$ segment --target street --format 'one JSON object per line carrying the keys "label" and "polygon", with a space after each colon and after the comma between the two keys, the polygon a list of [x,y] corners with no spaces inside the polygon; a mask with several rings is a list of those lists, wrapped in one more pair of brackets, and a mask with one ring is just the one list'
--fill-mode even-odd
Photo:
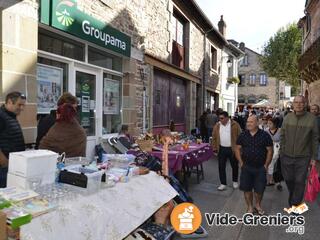
{"label": "street", "polygon": [[[242,192],[239,190],[232,190],[231,169],[229,162],[227,165],[228,189],[221,192],[216,189],[220,185],[218,174],[218,163],[216,158],[214,158],[204,164],[205,178],[200,184],[197,184],[195,176],[191,176],[189,191],[193,198],[195,203],[201,210],[203,217],[202,224],[208,232],[209,236],[205,239],[224,240],[251,240],[259,238],[259,240],[264,240],[279,239],[284,240],[288,239],[292,240],[299,239],[318,239],[319,235],[319,230],[317,226],[319,222],[320,210],[320,200],[319,196],[315,203],[307,203],[310,210],[304,214],[305,218],[305,232],[302,236],[296,233],[286,233],[287,226],[279,227],[265,227],[261,226],[253,227],[249,227],[239,224],[233,227],[215,226],[209,227],[204,217],[204,213],[226,213],[233,214],[239,217],[245,213],[246,209],[245,201]],[[267,187],[262,204],[263,208],[268,215],[276,215],[278,212],[284,214],[283,208],[287,206],[287,197],[288,193],[285,184],[283,184],[283,190],[281,193],[272,187]],[[178,240],[183,238],[174,238]]]}

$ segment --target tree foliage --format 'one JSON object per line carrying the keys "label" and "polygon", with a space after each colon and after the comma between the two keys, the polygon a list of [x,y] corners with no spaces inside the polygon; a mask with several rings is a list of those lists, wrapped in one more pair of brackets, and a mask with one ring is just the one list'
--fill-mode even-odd
{"label": "tree foliage", "polygon": [[263,69],[266,71],[269,76],[277,78],[279,80],[284,81],[292,86],[294,91],[297,91],[300,85],[300,81],[298,69],[298,59],[301,53],[302,39],[301,32],[296,23],[293,23],[277,31],[277,33],[272,37],[268,41],[263,48],[262,56],[260,59],[260,63]]}

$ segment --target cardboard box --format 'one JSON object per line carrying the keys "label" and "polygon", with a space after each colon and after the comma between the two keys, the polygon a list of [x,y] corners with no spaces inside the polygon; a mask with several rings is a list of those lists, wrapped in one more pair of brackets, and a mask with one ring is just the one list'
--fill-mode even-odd
{"label": "cardboard box", "polygon": [[53,172],[56,170],[56,166],[58,154],[48,150],[33,150],[31,151],[27,151],[10,153],[9,158],[9,167],[8,172],[15,175],[27,178],[29,177],[45,175]]}
{"label": "cardboard box", "polygon": [[29,180],[31,178],[36,178],[34,177],[41,179],[41,181],[40,185],[52,184],[55,182],[56,174],[55,172],[50,172],[52,173],[47,173],[43,175],[38,176],[34,176],[27,178],[16,175],[9,173],[8,172],[7,179],[7,187],[18,187],[24,189],[28,189],[33,190]]}
{"label": "cardboard box", "polygon": [[0,212],[0,240],[7,240],[7,231],[6,214],[1,211]]}

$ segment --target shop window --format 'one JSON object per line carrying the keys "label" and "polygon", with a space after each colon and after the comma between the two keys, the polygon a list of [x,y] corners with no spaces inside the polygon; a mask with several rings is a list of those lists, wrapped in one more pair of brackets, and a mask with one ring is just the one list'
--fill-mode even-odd
{"label": "shop window", "polygon": [[251,104],[255,104],[257,101],[255,96],[250,96],[248,99],[248,103]]}
{"label": "shop window", "polygon": [[[38,111],[37,119],[44,117],[49,114],[51,110],[56,109],[56,104],[58,100],[62,93],[67,91],[68,87],[68,64],[41,57],[38,57],[38,63],[39,63],[37,71],[40,71],[39,66],[41,66],[42,71],[45,71],[44,73],[45,75],[47,65],[49,71],[50,69],[51,71],[47,73],[51,75],[49,78],[43,76],[43,82],[39,79],[37,79],[37,113]],[[62,81],[57,81],[56,77],[58,77],[58,72],[62,73]],[[52,74],[52,70],[56,72],[54,77]],[[49,68],[53,67],[52,69]]]}
{"label": "shop window", "polygon": [[78,42],[63,36],[61,36],[52,32],[39,28],[38,41],[39,46],[39,50],[41,50],[62,56],[70,58],[81,61],[85,61],[85,48],[84,44]]}
{"label": "shop window", "polygon": [[63,79],[62,88],[62,92],[64,92],[68,91],[68,64],[61,62],[45,58],[41,57],[38,57],[38,63],[55,67],[60,68],[62,69],[63,73]]}
{"label": "shop window", "polygon": [[118,57],[100,50],[94,48],[90,46],[88,48],[88,62],[91,64],[99,66],[107,69],[111,69],[120,72],[122,72],[122,58]]}
{"label": "shop window", "polygon": [[122,92],[122,78],[105,73],[103,75],[103,134],[116,133],[120,130],[121,122],[121,112],[122,98],[121,100]]}
{"label": "shop window", "polygon": [[245,97],[243,96],[239,96],[238,99],[238,103],[240,104],[244,104],[245,102]]}

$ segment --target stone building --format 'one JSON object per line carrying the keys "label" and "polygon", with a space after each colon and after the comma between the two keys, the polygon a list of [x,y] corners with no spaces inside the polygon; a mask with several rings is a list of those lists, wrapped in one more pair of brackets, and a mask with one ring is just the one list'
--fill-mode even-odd
{"label": "stone building", "polygon": [[298,26],[302,29],[303,33],[302,50],[302,55],[299,60],[299,70],[301,77],[304,82],[303,86],[304,86],[303,94],[307,97],[309,104],[316,104],[320,105],[320,27],[320,0],[307,0],[305,4],[305,16],[299,20]]}
{"label": "stone building", "polygon": [[260,54],[247,47],[246,47],[244,43],[239,43],[233,40],[230,41],[242,50],[245,54],[243,58],[240,63],[239,70],[239,78],[240,82],[238,85],[238,104],[241,111],[244,106],[251,107],[255,104],[265,99],[269,101],[271,107],[279,107],[279,86],[275,78],[269,77],[265,71],[260,67],[259,60]]}
{"label": "stone building", "polygon": [[128,124],[130,129],[151,130],[158,132],[169,125],[170,120],[176,122],[176,129],[188,132],[196,126],[196,121],[205,107],[220,106],[219,97],[221,93],[220,80],[222,57],[222,50],[229,45],[225,38],[225,28],[220,28],[221,32],[212,24],[194,1],[168,0],[125,1],[121,0],[64,0],[10,0],[0,1],[1,17],[1,53],[0,102],[3,102],[5,95],[13,89],[27,94],[27,107],[19,119],[27,142],[34,143],[36,135],[37,118],[44,116],[55,107],[57,99],[63,92],[68,91],[77,96],[79,100],[79,121],[86,130],[88,135],[87,154],[92,157],[94,145],[103,137],[117,132],[121,124]]}

